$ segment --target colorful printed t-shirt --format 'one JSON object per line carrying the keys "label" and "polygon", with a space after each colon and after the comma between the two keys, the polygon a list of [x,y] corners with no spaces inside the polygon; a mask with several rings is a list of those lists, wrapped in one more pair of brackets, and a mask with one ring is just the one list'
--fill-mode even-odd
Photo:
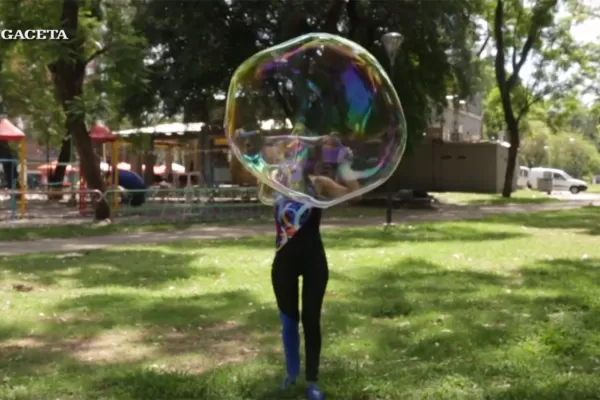
{"label": "colorful printed t-shirt", "polygon": [[281,249],[300,229],[308,220],[312,211],[312,207],[292,200],[290,200],[281,195],[277,195],[274,208],[274,214],[276,230],[276,250]]}

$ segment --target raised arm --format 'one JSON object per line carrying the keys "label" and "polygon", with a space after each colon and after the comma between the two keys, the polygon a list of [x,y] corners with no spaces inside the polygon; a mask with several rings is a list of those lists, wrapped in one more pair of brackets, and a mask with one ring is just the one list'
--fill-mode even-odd
{"label": "raised arm", "polygon": [[[336,179],[320,174],[314,176],[313,182],[319,193],[324,196],[332,198],[340,197],[352,192],[357,191],[360,187],[356,174],[351,168],[353,155],[349,148],[343,147],[341,152],[334,150],[333,153],[329,153],[326,157],[330,157],[330,162],[338,163],[337,170]],[[334,137],[330,137],[329,147],[338,148],[343,145]],[[360,200],[360,196],[351,200],[354,202]]]}

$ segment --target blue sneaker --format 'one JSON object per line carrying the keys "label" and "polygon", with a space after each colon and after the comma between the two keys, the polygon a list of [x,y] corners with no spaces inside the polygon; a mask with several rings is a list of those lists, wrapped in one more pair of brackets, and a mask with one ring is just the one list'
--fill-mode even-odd
{"label": "blue sneaker", "polygon": [[286,390],[292,385],[296,384],[296,379],[295,377],[287,376],[286,377],[280,386],[281,390]]}
{"label": "blue sneaker", "polygon": [[321,392],[316,384],[309,384],[306,390],[307,398],[309,400],[323,400],[325,399],[325,395]]}

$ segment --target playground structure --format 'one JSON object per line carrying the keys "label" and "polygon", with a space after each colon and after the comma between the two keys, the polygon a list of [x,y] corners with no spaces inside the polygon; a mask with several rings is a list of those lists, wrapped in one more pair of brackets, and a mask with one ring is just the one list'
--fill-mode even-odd
{"label": "playground structure", "polygon": [[[34,160],[25,161],[25,135],[7,120],[3,123],[1,133],[3,133],[0,140],[13,141],[20,141],[21,150],[18,170],[20,181],[18,190],[14,181],[0,198],[0,211],[8,200],[10,213],[9,219],[38,219],[50,215],[54,216],[60,215],[66,218],[86,215],[86,204],[90,202],[94,203],[102,199],[101,191],[87,189],[84,178],[80,175],[81,169],[74,156],[70,155],[68,163],[60,164],[57,161],[49,162],[39,165]],[[111,144],[112,160],[119,161],[116,157],[118,145],[118,137],[114,135],[103,124],[95,124],[90,131],[90,136],[95,144]],[[63,165],[66,169],[65,174],[68,180],[61,182],[58,186],[48,183],[48,176],[53,173],[59,165]],[[108,174],[107,187],[112,189],[118,179],[118,167],[113,174]],[[70,210],[65,210],[65,205],[73,205],[79,203],[79,211],[78,215]],[[4,173],[12,173],[12,169],[5,166],[17,161],[16,160],[2,160],[4,165]],[[113,207],[118,208],[119,204],[115,190],[115,198],[112,202]],[[16,203],[18,197],[20,204],[20,214],[16,214]],[[32,176],[37,176],[37,179],[28,179]],[[1,217],[6,213],[0,213]]]}
{"label": "playground structure", "polygon": [[160,180],[149,186],[145,207],[133,208],[123,205],[119,215],[130,220],[135,217],[144,218],[199,220],[217,220],[248,217],[255,218],[264,216],[269,211],[258,202],[255,185],[250,186],[238,183],[230,171],[229,149],[221,127],[212,127],[203,123],[170,123],[115,132],[123,142],[145,139],[152,145],[140,154],[131,151],[121,153],[121,159],[126,160],[133,170],[137,166],[137,172],[144,173],[144,167],[141,158],[150,151],[159,155],[161,166],[154,166],[154,176],[161,176]]}
{"label": "playground structure", "polygon": [[[256,198],[256,187],[248,182],[241,186],[237,175],[231,171],[228,156],[228,147],[221,128],[210,127],[203,123],[187,124],[162,124],[156,126],[117,132],[113,132],[107,127],[99,123],[90,128],[90,137],[105,160],[100,163],[101,171],[108,175],[107,190],[103,193],[86,188],[78,161],[71,155],[69,164],[64,163],[67,181],[52,191],[42,185],[49,173],[59,165],[56,161],[42,164],[30,160],[24,168],[37,174],[36,182],[41,185],[41,190],[29,190],[27,213],[23,212],[21,218],[34,224],[48,219],[59,220],[90,220],[94,207],[88,206],[104,198],[111,206],[114,219],[122,223],[136,223],[170,221],[196,222],[254,218],[261,218],[270,214],[269,209],[261,205]],[[131,189],[121,184],[120,171],[131,171],[147,178],[145,163],[152,166],[152,179],[144,190]],[[136,193],[145,197],[145,204],[137,207],[121,199]],[[139,149],[139,138],[151,143],[150,149]],[[58,199],[49,202],[52,193],[57,193]],[[143,159],[151,152],[154,159]],[[11,198],[16,198],[14,189]]]}
{"label": "playground structure", "polygon": [[[118,147],[119,145],[118,136],[114,135],[106,126],[98,122],[90,130],[89,135],[93,143],[100,144],[103,148],[103,156],[106,152],[105,145],[110,144],[110,159],[111,163],[107,171],[106,187],[113,192],[112,199],[106,199],[116,212],[118,210],[120,202],[119,191],[119,172]],[[79,209],[82,216],[86,214],[86,207],[88,200],[86,194],[86,189],[87,185],[84,177],[80,174],[79,181]],[[95,203],[94,199],[89,199],[93,205]],[[106,164],[106,160],[102,161]],[[101,170],[103,169],[101,163]],[[81,171],[81,167],[78,169]]]}
{"label": "playground structure", "polygon": [[[26,146],[24,133],[7,119],[5,118],[0,120],[0,141],[13,142],[18,142],[20,151],[18,161],[14,159],[0,159],[0,162],[4,165],[3,169],[10,169],[8,173],[12,175],[10,178],[11,186],[8,194],[10,199],[10,211],[11,219],[16,218],[17,196],[19,199],[19,206],[20,216],[24,217],[26,213],[26,194],[27,190],[26,179],[25,156]],[[14,175],[14,171],[18,171],[19,175],[19,187],[17,191],[16,179]],[[18,168],[14,165],[18,162]]]}
{"label": "playground structure", "polygon": [[[221,127],[213,127],[203,123],[168,123],[155,126],[124,130],[115,132],[123,141],[144,140],[150,144],[146,152],[150,151],[162,157],[162,162],[166,167],[165,174],[172,177],[168,181],[175,186],[186,186],[188,178],[192,184],[212,187],[219,184],[230,184],[229,171],[227,160],[228,147]],[[135,159],[135,154],[123,154],[122,159],[131,159],[130,163],[140,165]],[[173,163],[185,166],[185,171],[178,173],[172,169]]]}

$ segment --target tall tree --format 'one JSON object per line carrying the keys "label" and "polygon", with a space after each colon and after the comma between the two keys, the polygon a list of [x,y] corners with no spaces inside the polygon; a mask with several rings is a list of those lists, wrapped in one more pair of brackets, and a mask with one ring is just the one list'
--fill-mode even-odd
{"label": "tall tree", "polygon": [[[61,41],[57,58],[49,66],[56,90],[56,94],[65,114],[65,130],[68,136],[72,138],[80,158],[81,171],[87,182],[89,188],[105,192],[105,185],[86,124],[85,117],[85,111],[77,107],[84,94],[83,88],[87,65],[91,60],[86,54],[84,30],[80,25],[80,12],[84,11],[79,0],[62,0],[61,5],[60,28],[65,31],[69,40]],[[107,201],[101,200],[97,205],[95,215],[98,220],[110,218],[110,209]]]}
{"label": "tall tree", "polygon": [[372,52],[385,67],[390,63],[379,39],[385,31],[398,31],[406,37],[396,65],[396,87],[403,105],[409,129],[409,147],[415,147],[432,118],[447,104],[446,97],[448,91],[468,97],[477,83],[471,79],[474,74],[471,67],[474,56],[476,17],[481,14],[482,0],[429,0],[385,2],[353,0],[331,0],[327,2],[312,0],[290,2],[270,1],[215,0],[210,3],[212,7],[193,8],[188,1],[174,1],[149,0],[137,5],[143,10],[135,21],[145,34],[152,48],[157,48],[152,66],[152,91],[159,94],[165,115],[183,114],[187,119],[193,112],[193,118],[203,120],[211,115],[206,111],[222,105],[213,99],[215,93],[224,93],[234,69],[244,60],[259,50],[304,33],[325,31],[347,37],[357,42]]}
{"label": "tall tree", "polygon": [[[502,195],[510,198],[513,188],[513,181],[521,139],[520,124],[533,105],[550,96],[557,98],[582,81],[573,74],[567,74],[575,62],[583,62],[581,48],[572,38],[571,29],[574,22],[572,17],[558,18],[559,0],[536,0],[532,2],[521,0],[495,0],[495,5],[491,18],[496,51],[495,60],[495,74],[510,145],[504,185]],[[524,66],[529,60],[533,65],[534,73],[531,81],[526,83],[522,81],[521,74]]]}
{"label": "tall tree", "polygon": [[[27,119],[32,127],[47,136],[50,131],[54,143],[62,143],[59,162],[68,162],[71,153],[70,144],[74,143],[78,153],[83,173],[91,189],[104,190],[104,183],[88,132],[89,123],[99,118],[113,122],[122,117],[119,112],[112,111],[122,106],[122,86],[144,85],[144,42],[133,30],[131,23],[133,9],[129,0],[74,0],[33,2],[29,1],[7,0],[0,4],[0,13],[5,29],[63,29],[69,40],[47,41],[7,42],[8,46],[0,48],[0,59],[8,61],[11,68],[1,68],[0,81],[8,96],[6,104],[11,110]],[[96,218],[104,219],[111,214],[106,202],[101,201],[96,210]],[[64,166],[55,171],[54,178],[61,183],[64,172]]]}
{"label": "tall tree", "polygon": [[551,137],[549,145],[549,162],[552,167],[562,169],[573,176],[579,178],[583,178],[589,174],[596,175],[600,170],[600,156],[593,143],[585,138],[581,134],[562,132]]}
{"label": "tall tree", "polygon": [[[130,76],[136,73],[135,66],[143,64],[143,54],[136,50],[141,44],[130,28],[129,2],[124,0],[107,1],[93,0],[64,0],[60,2],[45,2],[55,8],[58,16],[54,28],[63,29],[69,40],[56,41],[46,50],[52,56],[48,63],[56,97],[64,115],[64,144],[72,141],[78,153],[82,173],[91,189],[105,191],[105,185],[88,131],[88,122],[98,116],[98,111],[105,99],[105,94],[98,92],[90,82],[88,68],[91,62],[95,62],[104,68],[95,68],[101,82],[123,82],[123,76]],[[97,219],[107,219],[110,215],[110,208],[105,200],[98,202],[95,215]],[[63,145],[61,153],[64,155],[67,146]],[[110,79],[106,79],[107,73],[111,73]],[[21,2],[23,9],[28,5]]]}
{"label": "tall tree", "polygon": [[548,156],[551,137],[551,131],[543,122],[537,121],[532,122],[532,134],[524,139],[519,153],[522,164],[530,168],[534,167],[547,166],[549,161]]}

